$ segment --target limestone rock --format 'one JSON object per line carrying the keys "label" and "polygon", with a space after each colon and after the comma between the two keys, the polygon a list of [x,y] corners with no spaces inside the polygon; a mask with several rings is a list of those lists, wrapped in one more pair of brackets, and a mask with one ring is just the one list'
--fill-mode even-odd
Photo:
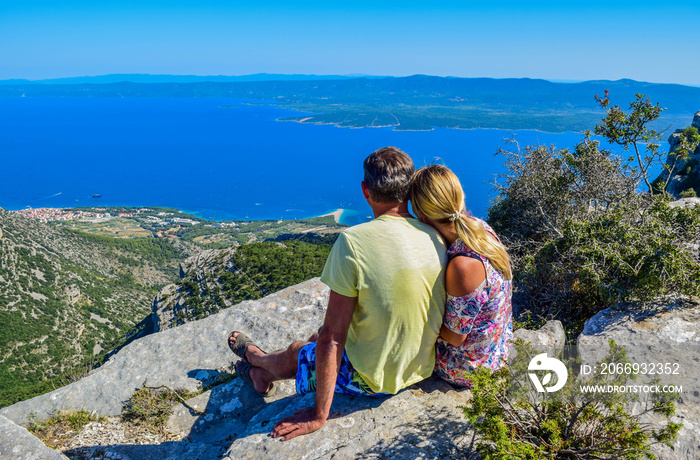
{"label": "limestone rock", "polygon": [[426,458],[449,458],[472,459],[478,458],[473,452],[474,433],[458,406],[470,401],[469,391],[456,391],[446,383],[432,377],[391,397],[371,398],[335,395],[330,418],[324,427],[315,433],[283,443],[267,435],[277,421],[299,409],[314,404],[313,393],[302,397],[294,396],[293,384],[283,383],[282,395],[265,400],[237,380],[215,388],[187,401],[199,410],[206,409],[206,414],[196,415],[183,406],[179,407],[169,419],[169,430],[189,433],[185,439],[144,445],[137,442],[125,442],[118,436],[119,441],[99,446],[74,448],[66,453],[90,459],[152,460],[261,458],[308,459],[327,459],[386,458],[405,459]]}
{"label": "limestone rock", "polygon": [[176,323],[175,310],[183,305],[185,298],[181,293],[177,284],[168,284],[162,288],[153,300],[152,307],[152,313],[151,315],[154,332],[158,332],[172,327]]}
{"label": "limestone rock", "polygon": [[[602,362],[609,350],[608,342],[610,338],[626,349],[628,362],[642,364],[669,363],[672,371],[677,368],[678,374],[639,375],[636,384],[648,384],[655,378],[659,378],[662,385],[683,386],[675,416],[670,420],[684,424],[672,449],[660,446],[653,447],[659,457],[665,459],[690,459],[700,458],[700,373],[700,302],[667,298],[645,303],[626,303],[601,311],[585,323],[584,329],[578,339],[577,347],[583,363],[592,364]],[[653,415],[646,420],[652,423],[663,423],[663,418]]]}
{"label": "limestone rock", "polygon": [[[537,331],[530,330],[522,328],[514,331],[513,336],[513,341],[520,339],[529,344],[540,353],[545,352],[550,356],[557,356],[563,351],[566,338],[564,329],[560,320],[553,320],[548,322]],[[509,358],[513,359],[516,355],[514,346],[509,349]]]}
{"label": "limestone rock", "polygon": [[[204,413],[196,413],[182,405],[176,405],[167,425],[175,440],[143,445],[135,440],[130,442],[116,433],[109,445],[75,448],[71,452],[84,452],[91,459],[147,460],[268,458],[272,459],[437,458],[478,458],[474,452],[475,434],[460,409],[471,397],[470,391],[458,391],[443,381],[433,377],[392,396],[377,399],[344,395],[335,395],[328,424],[315,433],[283,443],[267,436],[277,421],[313,404],[315,395],[296,396],[293,380],[278,383],[278,392],[272,398],[263,398],[238,379],[216,386],[189,400],[187,404]],[[42,419],[55,410],[82,409],[109,416],[121,412],[123,402],[146,380],[149,386],[165,385],[192,390],[209,385],[219,377],[228,375],[233,357],[225,342],[231,330],[242,330],[250,334],[262,348],[270,351],[285,347],[294,340],[303,339],[318,329],[324,316],[329,290],[319,279],[312,279],[256,301],[246,301],[206,318],[136,340],[124,348],[107,363],[82,380],[48,394],[4,408],[0,412],[15,422],[24,423],[31,411]],[[698,310],[679,308],[679,313],[670,323],[641,328],[673,343],[696,344]],[[556,354],[564,345],[564,332],[560,321],[551,321],[537,331],[518,330],[515,335],[531,343],[536,349]],[[697,401],[689,398],[679,410],[679,420],[697,425]],[[601,316],[588,325],[585,333],[595,338],[608,329],[609,321]],[[655,343],[651,337],[637,337],[640,349]],[[696,453],[687,444],[679,444],[675,452]],[[694,428],[688,425],[682,434],[695,440]],[[698,356],[690,347],[687,359]],[[7,448],[8,443],[0,441],[0,448]]]}
{"label": "limestone rock", "polygon": [[225,262],[225,268],[229,269],[234,266],[230,261],[230,257],[235,251],[235,247],[223,249],[215,249],[205,250],[184,260],[180,265],[180,277],[184,278],[189,275],[201,280],[205,274],[211,271],[215,268],[219,266],[219,262]]}
{"label": "limestone rock", "polygon": [[421,454],[435,458],[459,457],[459,449],[470,443],[473,435],[466,420],[457,406],[465,404],[469,400],[470,392],[457,392],[445,382],[432,378],[390,397],[374,399],[335,394],[330,421],[318,432],[283,444],[268,435],[275,423],[297,410],[314,405],[314,394],[301,397],[295,395],[293,382],[284,382],[274,397],[263,399],[239,381],[218,387],[188,402],[208,411],[206,416],[195,416],[183,407],[169,419],[170,429],[189,431],[188,439],[193,443],[223,444],[225,439],[233,439],[224,458],[353,458],[370,457],[387,450],[396,458],[417,458]]}
{"label": "limestone rock", "polygon": [[0,458],[4,460],[66,460],[69,458],[62,454],[46,446],[38,439],[24,428],[17,425],[0,414]]}
{"label": "limestone rock", "polygon": [[679,207],[687,209],[690,208],[695,207],[700,205],[700,197],[690,197],[684,198],[669,203],[669,207]]}
{"label": "limestone rock", "polygon": [[79,287],[73,284],[65,287],[65,294],[67,301],[70,305],[75,305],[81,298],[81,292]]}
{"label": "limestone rock", "polygon": [[232,330],[241,330],[250,334],[264,350],[273,350],[288,346],[292,341],[304,339],[318,329],[323,321],[329,290],[316,278],[255,301],[246,301],[199,321],[191,322],[177,328],[146,336],[127,345],[102,366],[83,379],[47,394],[0,409],[0,413],[16,423],[26,423],[29,412],[35,412],[39,420],[58,410],[83,409],[105,415],[114,415],[121,412],[123,404],[146,380],[149,386],[167,385],[173,388],[184,388],[192,391],[211,382],[228,369],[235,357],[227,347],[227,337]]}
{"label": "limestone rock", "polygon": [[464,416],[457,406],[465,404],[469,399],[470,392],[456,392],[448,384],[433,379],[429,379],[394,396],[377,399],[344,395],[335,395],[330,419],[322,429],[309,435],[284,442],[269,437],[268,433],[277,421],[313,404],[314,394],[282,400],[269,405],[255,415],[248,424],[246,430],[231,444],[223,459],[286,459],[290,458],[311,459],[395,458],[400,459],[431,458],[476,458],[469,448],[475,436]]}

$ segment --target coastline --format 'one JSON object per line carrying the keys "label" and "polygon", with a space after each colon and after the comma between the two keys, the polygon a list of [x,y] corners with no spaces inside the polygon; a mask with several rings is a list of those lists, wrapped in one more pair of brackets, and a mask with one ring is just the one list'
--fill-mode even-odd
{"label": "coastline", "polygon": [[317,216],[315,217],[320,217],[333,216],[334,219],[336,223],[340,223],[340,220],[342,215],[345,210],[346,209],[340,208],[336,210],[335,211]]}
{"label": "coastline", "polygon": [[467,131],[486,130],[493,130],[508,131],[514,133],[521,131],[529,131],[547,134],[582,134],[584,131],[548,131],[534,128],[526,129],[528,128],[511,129],[503,127],[471,127],[449,126],[433,126],[429,128],[421,129],[401,129],[400,124],[382,125],[364,125],[352,126],[342,125],[336,122],[313,121],[314,116],[311,116],[298,119],[297,118],[285,117],[276,118],[275,121],[282,122],[291,122],[308,125],[328,126],[328,125],[340,128],[358,129],[367,128],[390,128],[394,131],[399,132],[428,132],[440,129]]}
{"label": "coastline", "polygon": [[[32,207],[22,208],[6,207],[0,206],[0,210],[19,213],[33,211],[54,213],[59,211],[68,212],[74,212],[92,208],[96,209],[123,208],[126,212],[141,208],[156,209],[189,215],[207,222],[223,222],[277,220],[273,218],[250,219],[248,218],[213,218],[204,216],[208,210],[193,210],[177,208],[166,206],[155,206],[113,205],[96,205],[86,206],[46,206],[31,208]],[[341,219],[344,214],[347,217],[353,214],[353,212],[343,208],[339,208],[333,211],[318,215],[313,215],[307,218],[323,217],[332,216],[336,223],[341,223]],[[283,220],[302,220],[306,217],[298,217]],[[114,214],[113,218],[122,217]]]}
{"label": "coastline", "polygon": [[243,103],[245,105],[264,105],[273,106],[282,109],[295,111],[304,114],[308,114],[308,116],[292,117],[279,117],[274,120],[278,122],[293,122],[301,124],[325,126],[323,125],[328,125],[340,128],[360,129],[363,128],[392,128],[392,131],[401,132],[429,132],[438,129],[451,129],[463,131],[486,130],[495,130],[508,131],[515,133],[522,131],[531,131],[546,134],[582,134],[584,131],[549,131],[533,128],[510,129],[505,127],[480,127],[440,126],[434,126],[424,129],[398,129],[401,123],[386,125],[376,125],[344,126],[336,122],[313,121],[319,115],[328,115],[324,113],[309,112],[290,107],[281,102],[274,101],[269,103],[260,102],[259,104],[247,102]]}

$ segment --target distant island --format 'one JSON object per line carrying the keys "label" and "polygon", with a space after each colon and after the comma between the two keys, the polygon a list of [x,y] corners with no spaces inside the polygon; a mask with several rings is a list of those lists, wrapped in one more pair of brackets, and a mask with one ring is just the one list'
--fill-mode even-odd
{"label": "distant island", "polygon": [[[89,77],[33,82],[20,80],[0,81],[0,97],[127,97],[131,98],[174,97],[184,98],[207,97],[248,99],[254,104],[270,104],[306,113],[298,116],[283,117],[279,120],[357,128],[370,127],[392,127],[397,130],[429,130],[434,128],[536,130],[551,132],[581,132],[595,125],[604,114],[593,99],[609,89],[613,103],[626,104],[637,92],[646,95],[666,109],[653,127],[658,130],[688,125],[687,113],[694,113],[700,105],[700,88],[670,84],[658,84],[628,80],[561,83],[532,79],[453,78],[418,75],[407,77],[388,77],[294,76],[259,74],[245,77],[150,76],[140,75]],[[122,77],[129,81],[116,81]]]}

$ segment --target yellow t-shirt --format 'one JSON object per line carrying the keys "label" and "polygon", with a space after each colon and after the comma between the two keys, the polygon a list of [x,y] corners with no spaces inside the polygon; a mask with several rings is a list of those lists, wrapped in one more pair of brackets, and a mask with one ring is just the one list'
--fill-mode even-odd
{"label": "yellow t-shirt", "polygon": [[349,330],[345,348],[350,362],[374,392],[394,393],[429,376],[433,371],[435,360],[435,344],[442,323],[445,306],[444,268],[446,264],[446,247],[440,235],[434,228],[415,219],[382,215],[375,220],[349,228],[341,233],[326,262],[321,278],[333,291],[348,297],[358,297]]}

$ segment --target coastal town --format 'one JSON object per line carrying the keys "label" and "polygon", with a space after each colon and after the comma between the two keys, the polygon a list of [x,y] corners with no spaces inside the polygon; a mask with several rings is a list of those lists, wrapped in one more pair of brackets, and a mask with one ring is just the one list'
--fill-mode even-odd
{"label": "coastal town", "polygon": [[126,213],[118,213],[114,216],[104,208],[94,208],[94,210],[87,211],[68,208],[29,208],[16,211],[12,211],[25,217],[37,220],[46,223],[51,221],[86,220],[100,221],[109,220],[116,217],[129,218],[139,214],[142,211],[150,211],[146,208],[139,209],[134,212]]}
{"label": "coastal town", "polygon": [[211,221],[171,208],[145,207],[90,207],[86,208],[30,208],[12,211],[24,217],[71,230],[118,238],[161,238],[182,239],[204,246],[213,247],[227,246],[280,237],[282,235],[312,233],[328,234],[339,231],[338,219],[342,210],[320,217],[298,220],[232,221]]}
{"label": "coastal town", "polygon": [[[11,212],[15,212],[25,217],[37,220],[46,223],[56,221],[66,221],[77,220],[95,223],[104,222],[118,218],[125,218],[130,219],[137,218],[141,218],[152,224],[164,226],[171,224],[198,225],[203,221],[190,218],[186,218],[174,216],[174,212],[159,211],[149,208],[135,208],[127,212],[120,212],[110,208],[93,208],[85,209],[63,208],[30,208]],[[207,225],[222,228],[229,226],[236,226],[236,223],[225,223],[211,222]]]}

